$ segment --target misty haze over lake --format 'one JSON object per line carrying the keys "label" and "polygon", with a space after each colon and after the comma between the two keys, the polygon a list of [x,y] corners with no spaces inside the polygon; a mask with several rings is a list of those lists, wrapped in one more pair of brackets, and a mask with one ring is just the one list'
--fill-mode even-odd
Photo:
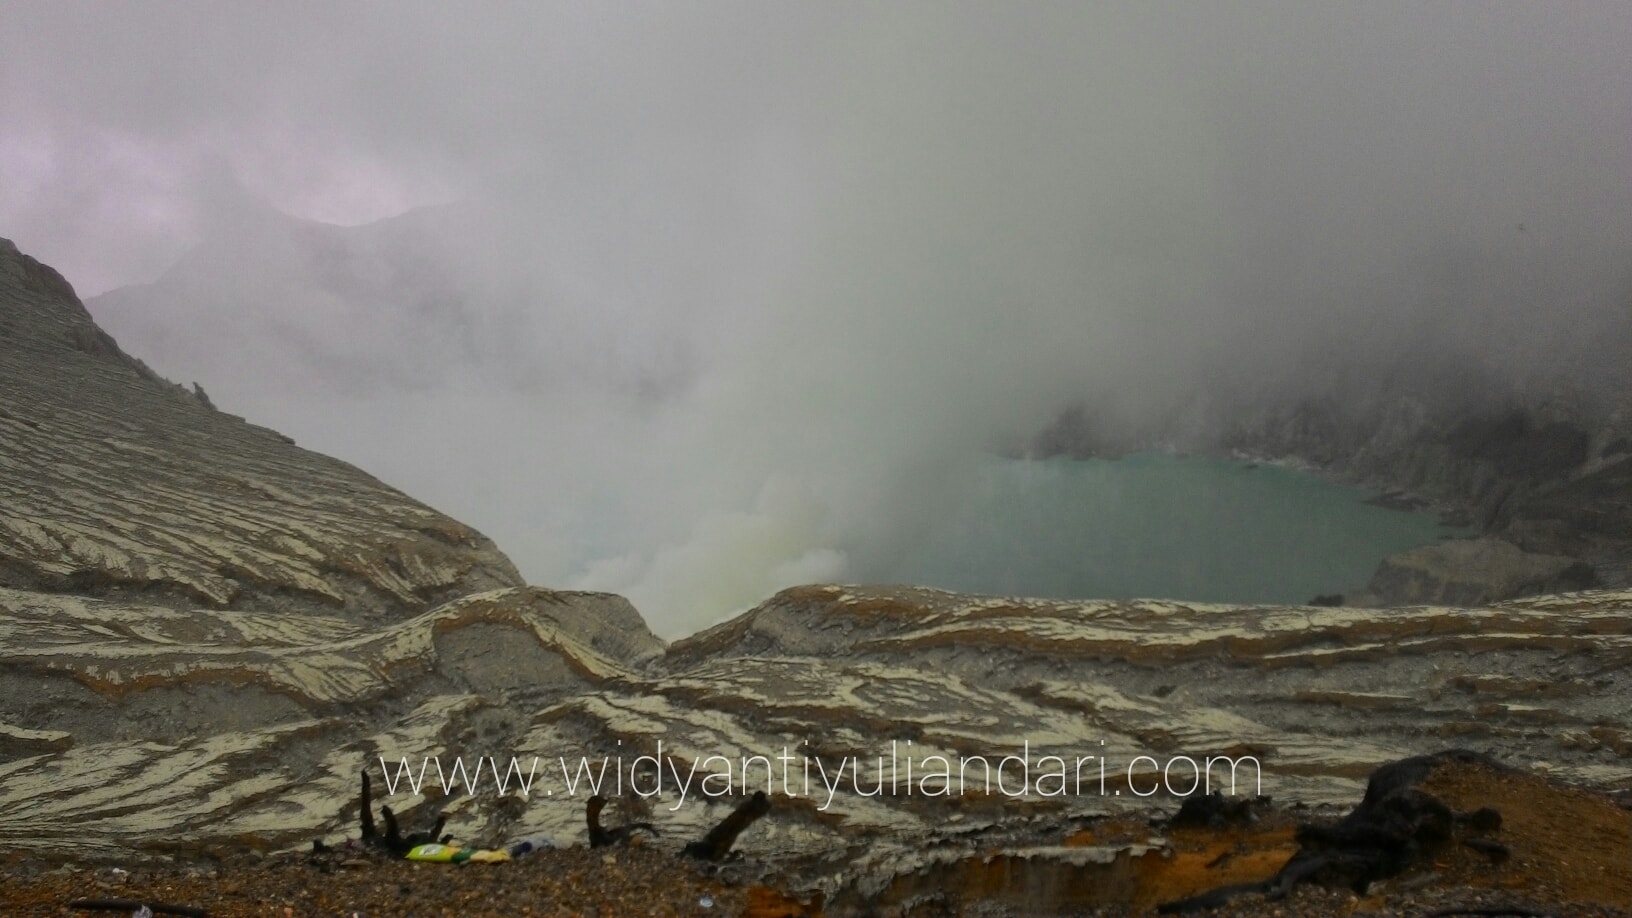
{"label": "misty haze over lake", "polygon": [[1454,409],[1565,402],[1589,424],[1624,413],[1632,339],[1631,21],[1620,4],[1226,5],[557,6],[478,13],[431,4],[379,6],[339,3],[271,7],[7,4],[0,55],[0,229],[64,273],[123,346],[175,380],[200,383],[218,405],[351,462],[492,536],[534,582],[624,592],[664,635],[692,631],[796,582],[887,580],[926,547],[964,528],[966,497],[987,487],[992,461],[1080,405],[1102,436],[1122,444],[1212,448],[1234,425],[1306,398],[1357,409],[1405,397]]}

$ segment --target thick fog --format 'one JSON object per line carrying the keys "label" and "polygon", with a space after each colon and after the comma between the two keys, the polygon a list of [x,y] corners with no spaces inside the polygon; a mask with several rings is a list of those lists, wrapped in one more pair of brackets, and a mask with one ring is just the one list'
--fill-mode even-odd
{"label": "thick fog", "polygon": [[1624,388],[1632,334],[1632,21],[1620,3],[1527,4],[570,4],[542,7],[329,3],[0,4],[0,233],[68,276],[122,345],[174,379],[200,382],[219,406],[348,460],[490,534],[536,583],[623,591],[663,635],[692,631],[799,581],[876,579],[958,503],[981,456],[1024,439],[1072,404],[1143,437],[1179,437],[1270,399],[1365,392],[1417,373],[1540,391],[1582,391],[1611,404]]}

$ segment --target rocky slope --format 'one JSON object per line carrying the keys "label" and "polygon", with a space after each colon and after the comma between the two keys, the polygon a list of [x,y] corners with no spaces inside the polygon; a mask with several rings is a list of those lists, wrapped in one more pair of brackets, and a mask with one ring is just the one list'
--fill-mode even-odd
{"label": "rocky slope", "polygon": [[[484,538],[352,469],[226,414],[146,371],[92,324],[61,277],[0,245],[0,467],[0,854],[89,859],[201,858],[293,848],[353,830],[358,772],[371,770],[380,793],[410,823],[441,814],[459,840],[491,846],[526,834],[579,843],[590,781],[614,799],[609,818],[657,823],[664,853],[705,832],[750,789],[771,793],[772,815],[752,827],[722,875],[764,881],[843,909],[908,908],[960,878],[974,898],[1180,856],[1143,818],[1174,806],[1208,756],[1235,759],[1240,790],[1316,807],[1352,804],[1375,766],[1409,754],[1466,745],[1586,786],[1619,787],[1632,780],[1632,592],[1606,589],[1469,608],[1360,609],[1050,601],[965,596],[920,589],[812,586],[786,591],[731,622],[665,647],[620,597],[529,588]],[[1116,834],[1085,832],[1109,819],[1135,828]]]}
{"label": "rocky slope", "polygon": [[287,438],[210,408],[201,392],[190,393],[155,376],[97,327],[61,276],[0,240],[0,543],[0,586],[225,609],[341,612],[351,618],[400,618],[478,590],[522,585],[514,567],[483,536],[338,461],[300,449]]}

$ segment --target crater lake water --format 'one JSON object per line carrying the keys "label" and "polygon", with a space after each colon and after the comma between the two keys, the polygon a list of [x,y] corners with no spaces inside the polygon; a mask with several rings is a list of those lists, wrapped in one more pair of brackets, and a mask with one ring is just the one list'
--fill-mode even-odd
{"label": "crater lake water", "polygon": [[1467,531],[1441,525],[1434,514],[1384,508],[1366,503],[1375,493],[1292,468],[1219,459],[1146,452],[1118,459],[991,460],[983,467],[980,484],[959,514],[902,564],[897,580],[963,592],[1059,598],[1164,598],[1209,602],[1302,604],[1318,594],[1351,594],[1365,586],[1383,557]]}

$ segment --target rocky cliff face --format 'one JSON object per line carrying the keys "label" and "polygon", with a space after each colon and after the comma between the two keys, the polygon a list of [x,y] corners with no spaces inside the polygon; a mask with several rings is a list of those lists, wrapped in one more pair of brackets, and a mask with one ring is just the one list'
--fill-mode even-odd
{"label": "rocky cliff face", "polygon": [[[1620,415],[1591,416],[1563,405],[1529,404],[1515,401],[1499,408],[1433,405],[1418,396],[1400,395],[1365,406],[1343,406],[1329,400],[1313,400],[1266,410],[1236,425],[1221,438],[1224,446],[1264,455],[1298,458],[1384,489],[1407,491],[1464,508],[1472,525],[1500,530],[1521,519],[1537,517],[1545,499],[1577,481],[1596,475],[1619,474],[1632,452],[1632,440]],[[1613,524],[1605,519],[1604,533],[1614,530]],[[1625,513],[1624,506],[1604,511]]]}
{"label": "rocky cliff face", "polygon": [[[1313,400],[1263,412],[1231,429],[1221,440],[1223,447],[1251,455],[1304,461],[1337,476],[1440,508],[1450,517],[1525,551],[1524,566],[1546,564],[1539,556],[1561,556],[1589,563],[1599,583],[1616,586],[1632,584],[1632,419],[1625,409],[1588,411],[1582,402],[1503,399],[1500,407],[1433,406],[1422,398],[1401,395],[1375,401],[1369,407],[1343,406],[1327,400]],[[1500,591],[1497,579],[1486,578],[1484,595],[1499,598],[1524,594]],[[1510,583],[1515,588],[1545,588],[1540,580]],[[1413,595],[1383,595],[1388,601],[1415,602]],[[1476,573],[1470,567],[1460,575],[1465,581]]]}

